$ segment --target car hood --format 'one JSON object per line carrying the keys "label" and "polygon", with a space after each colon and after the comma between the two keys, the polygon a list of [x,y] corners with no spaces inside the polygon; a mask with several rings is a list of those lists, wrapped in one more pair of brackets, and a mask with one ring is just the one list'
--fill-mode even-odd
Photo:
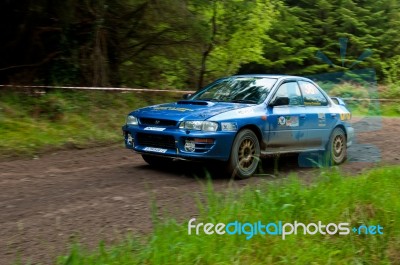
{"label": "car hood", "polygon": [[206,120],[216,115],[229,111],[243,108],[255,105],[253,104],[234,103],[222,102],[196,101],[196,100],[186,100],[173,103],[171,103],[151,106],[143,108],[134,111],[129,115],[133,115],[139,118],[150,118],[165,119],[181,121],[184,120]]}

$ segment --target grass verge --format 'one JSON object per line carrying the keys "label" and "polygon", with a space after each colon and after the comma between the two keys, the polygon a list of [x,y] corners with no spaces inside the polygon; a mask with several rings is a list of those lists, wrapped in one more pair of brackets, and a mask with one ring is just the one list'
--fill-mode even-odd
{"label": "grass verge", "polygon": [[34,94],[29,91],[19,92],[6,90],[0,92],[0,157],[4,157],[20,155],[31,155],[42,151],[66,148],[79,148],[122,141],[121,128],[125,121],[126,115],[134,109],[154,104],[175,101],[181,94],[153,93],[127,93],[96,91],[62,91],[52,90],[44,94]]}
{"label": "grass verge", "polygon": [[400,264],[400,184],[400,166],[375,169],[356,177],[346,177],[333,170],[321,173],[316,182],[305,186],[297,177],[292,176],[280,183],[274,182],[265,182],[256,187],[248,187],[238,192],[234,191],[221,194],[214,191],[210,183],[207,188],[207,203],[199,203],[200,214],[195,223],[227,223],[237,220],[241,222],[289,222],[316,223],[320,220],[323,224],[346,222],[352,227],[362,225],[382,225],[383,235],[359,235],[352,232],[348,235],[288,235],[284,241],[279,235],[256,235],[248,241],[245,235],[188,235],[186,223],[181,224],[170,218],[165,221],[155,221],[155,230],[146,238],[129,237],[126,241],[114,246],[105,246],[102,242],[96,251],[88,251],[78,245],[74,245],[68,255],[59,258],[57,264],[61,265],[128,264]]}

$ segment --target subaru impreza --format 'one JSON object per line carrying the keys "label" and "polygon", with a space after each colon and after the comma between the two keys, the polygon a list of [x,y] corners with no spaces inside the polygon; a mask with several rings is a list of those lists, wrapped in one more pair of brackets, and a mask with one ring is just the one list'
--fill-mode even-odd
{"label": "subaru impreza", "polygon": [[238,75],[219,79],[193,94],[185,95],[183,99],[176,102],[151,106],[132,111],[127,117],[126,123],[122,128],[126,147],[142,155],[143,159],[151,165],[157,165],[175,159],[209,161],[220,161],[231,175],[240,178],[251,177],[256,171],[260,160],[263,156],[291,153],[319,152],[332,164],[339,164],[345,162],[347,155],[347,149],[351,144],[354,137],[354,130],[350,125],[351,114],[342,99],[329,97],[316,83],[304,77],[280,75]]}

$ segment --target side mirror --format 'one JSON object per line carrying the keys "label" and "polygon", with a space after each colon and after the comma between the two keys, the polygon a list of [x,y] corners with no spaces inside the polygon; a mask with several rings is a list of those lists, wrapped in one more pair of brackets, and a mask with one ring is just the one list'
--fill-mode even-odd
{"label": "side mirror", "polygon": [[289,101],[290,101],[288,97],[278,97],[269,105],[272,106],[280,106],[289,105]]}
{"label": "side mirror", "polygon": [[188,94],[184,94],[182,98],[184,99],[188,99],[193,95],[189,93]]}

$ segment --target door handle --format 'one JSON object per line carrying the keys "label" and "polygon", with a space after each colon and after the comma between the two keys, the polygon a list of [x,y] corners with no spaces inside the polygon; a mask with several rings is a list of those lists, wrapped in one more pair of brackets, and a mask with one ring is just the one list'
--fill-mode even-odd
{"label": "door handle", "polygon": [[334,113],[331,113],[331,117],[334,118],[338,115]]}
{"label": "door handle", "polygon": [[306,117],[306,115],[304,114],[300,114],[300,118],[303,119],[307,118]]}

